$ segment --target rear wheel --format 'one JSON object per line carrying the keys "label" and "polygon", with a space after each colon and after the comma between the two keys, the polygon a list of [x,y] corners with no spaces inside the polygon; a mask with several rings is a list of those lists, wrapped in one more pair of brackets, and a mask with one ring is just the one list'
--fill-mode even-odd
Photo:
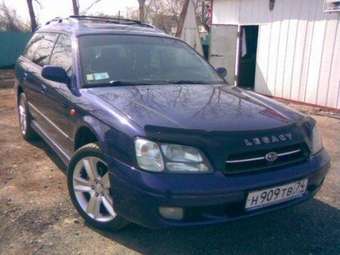
{"label": "rear wheel", "polygon": [[29,141],[34,140],[37,136],[36,132],[31,128],[31,116],[28,107],[28,105],[26,97],[24,93],[19,94],[18,103],[18,114],[20,130],[22,135],[25,140]]}
{"label": "rear wheel", "polygon": [[126,221],[118,215],[114,209],[114,202],[112,198],[110,175],[109,169],[102,152],[97,144],[92,143],[81,147],[73,156],[69,165],[68,172],[68,187],[71,198],[74,205],[82,217],[91,225],[97,228],[119,230],[127,225],[127,221]]}

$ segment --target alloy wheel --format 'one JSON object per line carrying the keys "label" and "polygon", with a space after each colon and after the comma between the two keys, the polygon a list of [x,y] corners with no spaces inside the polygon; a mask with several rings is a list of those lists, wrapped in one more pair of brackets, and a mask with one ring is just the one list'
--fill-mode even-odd
{"label": "alloy wheel", "polygon": [[76,164],[73,176],[73,187],[76,199],[83,211],[91,218],[100,222],[108,222],[114,219],[117,215],[113,207],[113,202],[111,192],[110,178],[107,164],[99,158],[95,157],[85,157]]}

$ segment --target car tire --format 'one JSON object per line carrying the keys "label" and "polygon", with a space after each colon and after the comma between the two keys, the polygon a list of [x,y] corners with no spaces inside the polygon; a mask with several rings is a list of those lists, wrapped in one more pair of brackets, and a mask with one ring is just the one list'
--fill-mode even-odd
{"label": "car tire", "polygon": [[116,213],[113,206],[111,186],[110,171],[105,161],[105,157],[97,143],[92,143],[84,146],[77,150],[73,156],[68,167],[67,177],[68,181],[68,189],[72,201],[77,210],[87,223],[96,228],[116,231],[121,229],[128,225],[128,222]]}
{"label": "car tire", "polygon": [[25,93],[20,93],[18,97],[18,108],[17,106],[18,112],[19,125],[22,136],[25,140],[30,141],[35,140],[37,137],[37,133],[32,129],[31,124],[32,119],[31,115],[29,111],[28,102]]}

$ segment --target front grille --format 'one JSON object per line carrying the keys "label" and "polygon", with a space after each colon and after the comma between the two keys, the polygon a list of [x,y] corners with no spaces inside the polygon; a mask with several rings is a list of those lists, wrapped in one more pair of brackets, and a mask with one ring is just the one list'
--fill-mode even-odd
{"label": "front grille", "polygon": [[[298,144],[267,150],[261,150],[243,153],[229,155],[225,163],[225,174],[236,174],[250,172],[254,172],[269,169],[276,168],[289,165],[303,162],[307,159],[309,155],[309,151],[306,145],[302,144]],[[277,153],[278,157],[274,162],[270,162],[265,159],[265,155],[271,152]]]}

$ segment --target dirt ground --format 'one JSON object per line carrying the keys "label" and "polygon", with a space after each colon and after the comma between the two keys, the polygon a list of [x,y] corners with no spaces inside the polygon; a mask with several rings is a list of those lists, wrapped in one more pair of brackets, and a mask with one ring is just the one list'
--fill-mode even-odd
{"label": "dirt ground", "polygon": [[340,120],[335,118],[315,116],[323,133],[325,146],[332,156],[332,167],[323,187],[315,199],[297,207],[241,221],[214,226],[185,229],[151,230],[132,225],[118,233],[98,231],[87,226],[79,216],[71,204],[66,187],[65,167],[43,141],[39,140],[31,144],[24,141],[20,135],[15,112],[14,93],[11,89],[1,89],[0,94],[0,254],[177,254],[305,254],[309,255],[320,254],[340,255]]}
{"label": "dirt ground", "polygon": [[13,81],[14,74],[14,70],[12,69],[0,69],[0,89],[7,88],[9,88],[13,86],[14,80]]}

